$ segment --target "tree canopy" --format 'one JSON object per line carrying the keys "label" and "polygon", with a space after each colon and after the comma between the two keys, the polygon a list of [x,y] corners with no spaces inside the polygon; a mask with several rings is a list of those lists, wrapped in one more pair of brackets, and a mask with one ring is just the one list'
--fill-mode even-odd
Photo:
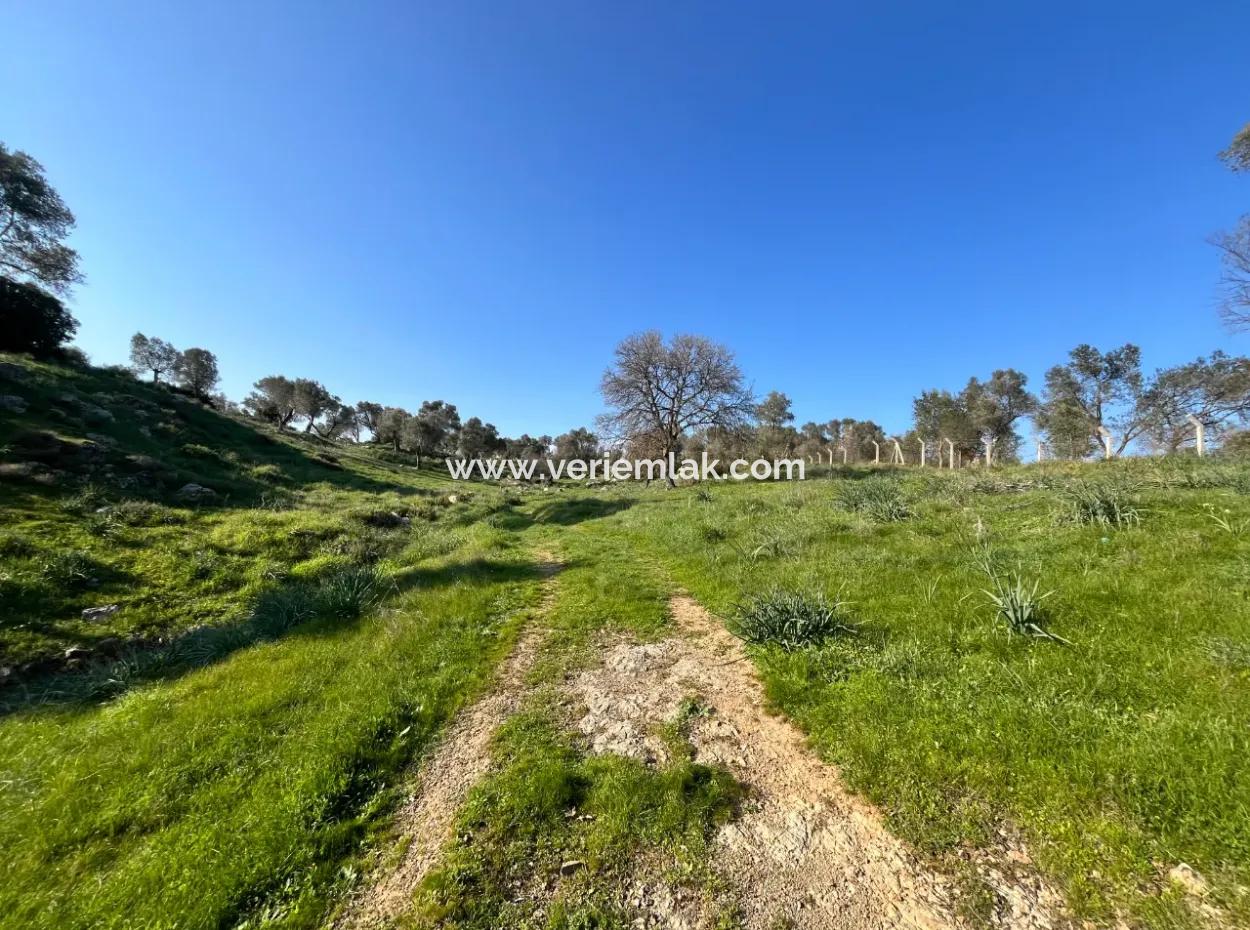
{"label": "tree canopy", "polygon": [[0,272],[39,284],[55,293],[64,294],[83,279],[79,266],[79,254],[63,242],[75,226],[75,217],[46,178],[41,164],[25,152],[10,150],[0,142]]}

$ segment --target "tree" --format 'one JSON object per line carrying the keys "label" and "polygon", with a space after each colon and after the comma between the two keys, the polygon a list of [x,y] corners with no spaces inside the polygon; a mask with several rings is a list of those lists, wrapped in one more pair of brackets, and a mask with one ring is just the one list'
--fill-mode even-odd
{"label": "tree", "polygon": [[[651,331],[628,337],[615,349],[615,364],[604,373],[601,384],[602,397],[611,411],[599,419],[608,434],[628,441],[636,437],[649,436],[649,445],[658,444],[662,457],[678,452],[683,437],[690,431],[715,427],[733,430],[755,413],[754,399],[743,384],[743,377],[729,349],[695,335],[677,335],[666,346],[659,332]],[[669,475],[668,484],[675,485],[674,476]]]}
{"label": "tree", "polygon": [[409,423],[407,440],[411,448],[421,455],[433,455],[443,451],[449,451],[455,448],[456,438],[461,426],[460,419],[456,406],[440,400],[423,402],[418,412]]}
{"label": "tree", "polygon": [[[1219,233],[1211,240],[1222,253],[1224,294],[1221,303],[1221,316],[1232,330],[1250,329],[1250,215],[1245,215],[1231,233]],[[1250,123],[1240,130],[1220,156],[1233,172],[1250,171]]]}
{"label": "tree", "polygon": [[37,356],[55,355],[77,330],[78,323],[59,300],[54,296],[33,285],[19,282],[0,275],[0,350],[31,353]]}
{"label": "tree", "polygon": [[291,404],[296,418],[305,420],[304,432],[311,432],[322,415],[336,408],[342,402],[319,382],[313,379],[297,378],[293,383]]}
{"label": "tree", "polygon": [[369,431],[374,441],[377,441],[377,429],[378,421],[384,409],[383,405],[377,403],[365,401],[359,401],[356,405],[357,421],[358,427],[363,427]]}
{"label": "tree", "polygon": [[358,430],[358,413],[354,406],[341,403],[336,399],[335,403],[325,412],[320,431],[325,438],[335,440],[349,433],[357,434]]}
{"label": "tree", "polygon": [[254,392],[244,400],[244,408],[254,416],[275,424],[280,430],[286,428],[295,415],[295,383],[284,376],[267,376],[254,383]]}
{"label": "tree", "polygon": [[969,392],[967,388],[959,397],[944,390],[925,391],[913,400],[914,434],[924,441],[934,456],[934,461],[941,462],[949,454],[944,444],[947,439],[952,442],[960,458],[975,456],[981,451],[981,431],[967,404]]}
{"label": "tree", "polygon": [[1120,437],[1114,454],[1121,454],[1145,429],[1146,423],[1141,404],[1143,381],[1140,369],[1140,349],[1130,343],[1104,354],[1090,345],[1084,344],[1071,350],[1069,363],[1052,367],[1047,373],[1043,401],[1038,410],[1037,423],[1047,437],[1053,455],[1066,458],[1083,458],[1102,444],[1099,428],[1105,428]]}
{"label": "tree", "polygon": [[1176,452],[1195,433],[1188,417],[1196,417],[1207,430],[1210,439],[1217,439],[1220,431],[1235,422],[1245,421],[1250,412],[1250,358],[1229,356],[1217,350],[1209,359],[1201,357],[1190,363],[1158,372],[1152,383],[1143,393],[1140,404],[1151,437],[1157,445],[1169,452]]}
{"label": "tree", "polygon": [[758,438],[761,449],[765,454],[789,454],[798,443],[798,435],[789,424],[793,422],[794,416],[791,410],[791,400],[783,393],[772,390],[757,407],[755,413],[760,425]]}
{"label": "tree", "polygon": [[962,403],[982,445],[988,440],[993,441],[993,460],[1005,460],[1014,459],[1020,439],[1015,431],[1015,423],[1023,416],[1033,413],[1037,408],[1037,399],[1027,391],[1027,376],[1014,369],[1000,369],[993,372],[989,380],[981,382],[975,377],[971,379],[961,395]]}
{"label": "tree", "polygon": [[1232,171],[1250,171],[1250,124],[1247,124],[1236,134],[1228,147],[1219,154]]}
{"label": "tree", "polygon": [[175,374],[180,384],[201,399],[207,399],[220,380],[217,360],[213,352],[200,348],[190,348],[181,353],[176,365]]}
{"label": "tree", "polygon": [[75,226],[75,218],[54,188],[48,183],[41,164],[23,151],[11,151],[0,142],[0,269],[38,283],[57,294],[65,294],[83,279],[78,267],[79,255],[62,242]]}
{"label": "tree", "polygon": [[1232,232],[1218,234],[1211,240],[1222,253],[1224,293],[1221,300],[1221,315],[1227,325],[1234,330],[1244,330],[1250,328],[1250,215],[1246,215]]}
{"label": "tree", "polygon": [[131,367],[136,373],[151,372],[153,383],[159,383],[161,376],[175,372],[180,364],[181,354],[172,344],[155,337],[150,339],[140,332],[133,334],[130,345],[130,355]]}
{"label": "tree", "polygon": [[588,461],[598,456],[599,452],[599,441],[597,435],[585,428],[577,428],[555,438],[555,458],[569,461],[576,460]]}
{"label": "tree", "polygon": [[493,424],[485,423],[478,417],[471,417],[464,424],[459,435],[459,452],[462,457],[468,459],[483,459],[503,450],[505,443],[499,436],[497,429]]}
{"label": "tree", "polygon": [[377,418],[376,424],[373,430],[375,440],[380,443],[391,445],[394,451],[400,451],[402,442],[412,416],[409,412],[402,408],[394,407],[385,407]]}

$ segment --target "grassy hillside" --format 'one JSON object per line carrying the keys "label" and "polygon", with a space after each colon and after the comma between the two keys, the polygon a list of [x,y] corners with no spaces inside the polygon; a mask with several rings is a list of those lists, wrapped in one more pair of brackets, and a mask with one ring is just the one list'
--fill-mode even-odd
{"label": "grassy hillside", "polygon": [[[571,670],[596,661],[605,636],[645,640],[671,634],[666,599],[683,588],[744,634],[774,703],[810,733],[815,748],[885,812],[892,827],[965,884],[970,918],[983,920],[974,857],[1022,842],[1077,916],[1098,926],[1209,927],[1250,925],[1250,465],[1183,459],[964,471],[839,469],[802,483],[516,491],[456,484],[363,450],[267,432],[116,372],[56,367],[2,358],[0,434],[0,641],[9,673],[0,693],[0,835],[8,872],[0,886],[0,927],[324,927],[368,862],[387,860],[392,805],[446,722],[475,695],[541,605],[540,551],[566,563],[541,622],[552,630],[538,672],[546,692],[499,737],[501,767],[471,796],[443,865],[415,897],[410,918],[419,926],[629,926],[613,890],[632,863],[665,857],[693,882],[706,879],[709,831],[734,813],[735,786],[681,754],[667,770],[592,755],[562,715],[560,684]],[[787,632],[788,644],[751,625],[753,600],[774,591],[833,607],[840,624],[826,637]],[[589,863],[575,882],[586,898],[530,923],[511,890],[573,858]],[[1034,622],[1061,640],[1011,633],[990,597],[1017,583],[1040,598]],[[1182,861],[1203,875],[1208,890],[1197,900],[1167,878]],[[95,620],[81,612],[115,603],[119,610]],[[215,493],[179,494],[190,482]]]}

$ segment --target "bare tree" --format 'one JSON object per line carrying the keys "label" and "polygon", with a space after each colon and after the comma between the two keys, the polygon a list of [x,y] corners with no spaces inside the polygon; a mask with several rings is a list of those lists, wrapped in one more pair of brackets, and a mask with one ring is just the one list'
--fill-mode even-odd
{"label": "bare tree", "polygon": [[1210,241],[1221,250],[1224,267],[1223,283],[1224,289],[1220,308],[1222,318],[1231,330],[1250,330],[1250,215],[1244,217],[1232,232],[1216,234]]}
{"label": "bare tree", "polygon": [[[714,428],[734,429],[755,414],[755,402],[729,349],[696,335],[677,335],[666,345],[658,331],[649,331],[629,337],[615,348],[615,364],[604,373],[600,389],[610,412],[599,418],[600,427],[612,437],[629,442],[645,435],[647,448],[664,457],[679,450],[687,431]],[[669,486],[676,484],[669,474]]]}

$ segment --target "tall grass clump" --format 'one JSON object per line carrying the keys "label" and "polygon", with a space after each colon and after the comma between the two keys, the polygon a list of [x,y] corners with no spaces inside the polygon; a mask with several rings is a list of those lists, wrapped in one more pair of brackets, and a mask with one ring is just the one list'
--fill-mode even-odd
{"label": "tall grass clump", "polygon": [[1140,525],[1140,515],[1135,498],[1125,489],[1114,485],[1077,482],[1063,490],[1061,497],[1060,522],[1088,525],[1096,525],[1108,528],[1124,528]]}
{"label": "tall grass clump", "polygon": [[808,594],[773,590],[753,597],[739,608],[730,625],[731,632],[746,642],[761,645],[775,644],[788,651],[819,643],[835,635],[855,632],[855,628],[845,618],[846,604],[839,598],[829,599],[822,594]]}
{"label": "tall grass clump", "polygon": [[848,481],[841,488],[838,499],[841,506],[853,512],[861,513],[878,522],[892,522],[906,519],[911,516],[911,511],[907,503],[902,490],[896,481],[883,478],[869,478],[858,481]]}

